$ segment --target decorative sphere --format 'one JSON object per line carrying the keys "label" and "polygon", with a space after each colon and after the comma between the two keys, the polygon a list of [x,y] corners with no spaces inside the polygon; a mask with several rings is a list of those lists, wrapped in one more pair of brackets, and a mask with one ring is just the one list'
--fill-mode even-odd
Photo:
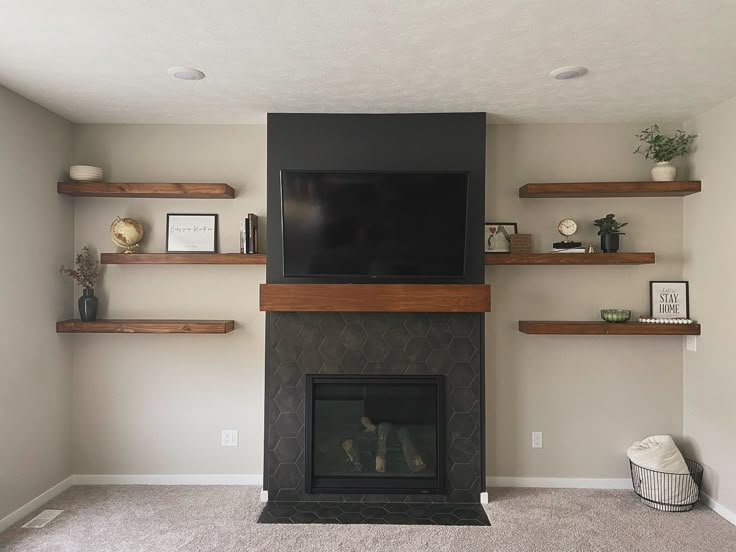
{"label": "decorative sphere", "polygon": [[140,222],[132,218],[125,218],[117,217],[110,227],[110,237],[114,244],[121,248],[125,249],[125,253],[133,253],[135,249],[143,238],[144,234],[143,228]]}

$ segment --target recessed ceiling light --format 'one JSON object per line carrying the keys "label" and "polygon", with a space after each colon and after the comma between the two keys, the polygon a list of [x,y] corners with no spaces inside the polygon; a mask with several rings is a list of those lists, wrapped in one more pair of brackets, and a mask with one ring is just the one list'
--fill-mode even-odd
{"label": "recessed ceiling light", "polygon": [[168,74],[178,79],[183,80],[201,80],[205,78],[205,74],[201,71],[193,68],[187,67],[172,67],[168,69]]}
{"label": "recessed ceiling light", "polygon": [[550,77],[559,80],[567,80],[581,77],[587,73],[588,69],[582,66],[565,66],[554,70],[550,73]]}

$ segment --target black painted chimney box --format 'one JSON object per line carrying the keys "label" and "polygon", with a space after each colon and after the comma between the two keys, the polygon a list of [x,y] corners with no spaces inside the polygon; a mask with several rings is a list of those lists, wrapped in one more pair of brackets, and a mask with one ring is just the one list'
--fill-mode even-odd
{"label": "black painted chimney box", "polygon": [[[484,314],[474,313],[395,313],[267,312],[266,317],[266,368],[264,458],[264,490],[268,491],[270,501],[478,502],[480,493],[485,491],[484,366]],[[486,113],[445,113],[441,114],[269,114],[267,133],[267,283],[347,283],[344,279],[316,278],[284,278],[280,185],[281,170],[459,171],[468,173],[468,204],[465,270],[464,277],[438,283],[485,284],[483,234],[485,206]],[[312,374],[328,376],[412,376],[431,375],[444,377],[444,442],[439,443],[445,466],[441,492],[427,495],[424,490],[397,494],[378,489],[328,494],[309,493],[306,488],[306,376]],[[390,416],[405,416],[398,407]],[[409,283],[398,279],[381,283]]]}

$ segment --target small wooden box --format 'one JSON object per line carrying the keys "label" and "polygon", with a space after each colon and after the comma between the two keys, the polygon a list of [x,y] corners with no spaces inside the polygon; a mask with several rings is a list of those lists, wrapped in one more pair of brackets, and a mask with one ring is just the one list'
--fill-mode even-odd
{"label": "small wooden box", "polygon": [[510,237],[510,251],[513,253],[532,253],[532,238],[531,234],[511,234]]}

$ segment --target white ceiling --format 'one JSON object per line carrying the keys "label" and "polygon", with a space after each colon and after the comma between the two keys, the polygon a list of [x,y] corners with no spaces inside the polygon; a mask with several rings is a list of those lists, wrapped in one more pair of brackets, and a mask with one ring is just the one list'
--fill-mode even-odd
{"label": "white ceiling", "polygon": [[[177,123],[263,123],[265,112],[420,112],[487,111],[491,120],[514,122],[579,122],[680,121],[736,95],[736,0],[156,0],[0,0],[0,83],[76,122]],[[591,73],[576,81],[555,81],[547,77],[552,68],[576,64],[588,66]],[[208,78],[195,82],[178,81],[167,75],[167,68],[178,65],[201,68]]]}

